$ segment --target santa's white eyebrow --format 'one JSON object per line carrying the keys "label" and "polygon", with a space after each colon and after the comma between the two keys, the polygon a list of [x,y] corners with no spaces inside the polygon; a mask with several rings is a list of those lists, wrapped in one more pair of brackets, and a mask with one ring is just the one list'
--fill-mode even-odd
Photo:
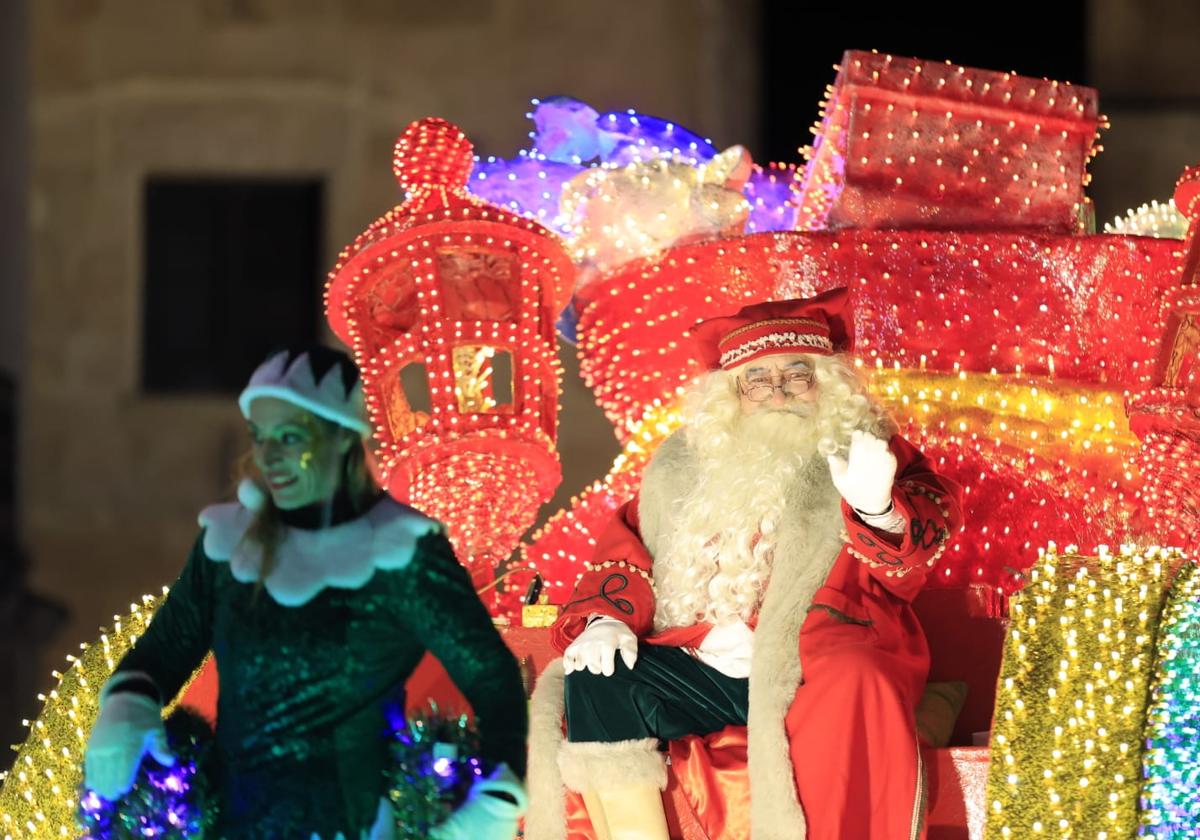
{"label": "santa's white eyebrow", "polygon": [[[785,372],[798,369],[812,370],[812,365],[804,360],[797,360],[783,366],[782,370]],[[777,368],[770,368],[759,366],[746,368],[745,374],[748,378],[757,375],[764,375],[770,373]]]}

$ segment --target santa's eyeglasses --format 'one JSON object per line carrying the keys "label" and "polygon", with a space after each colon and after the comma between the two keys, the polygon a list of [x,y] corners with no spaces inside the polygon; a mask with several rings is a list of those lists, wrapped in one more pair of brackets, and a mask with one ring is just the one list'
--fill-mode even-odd
{"label": "santa's eyeglasses", "polygon": [[808,392],[813,386],[815,382],[815,375],[812,370],[804,371],[790,371],[782,375],[781,380],[777,383],[772,378],[765,376],[755,376],[743,381],[741,377],[737,377],[739,392],[752,402],[763,402],[771,399],[775,390],[782,390],[786,397],[799,396]]}

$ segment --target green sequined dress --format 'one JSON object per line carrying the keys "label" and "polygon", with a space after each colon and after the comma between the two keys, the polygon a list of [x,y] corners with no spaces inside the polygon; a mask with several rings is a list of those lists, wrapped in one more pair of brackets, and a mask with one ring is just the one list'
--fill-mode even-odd
{"label": "green sequined dress", "polygon": [[205,527],[183,571],[144,636],[118,666],[118,672],[141,672],[152,679],[164,699],[173,697],[211,649],[216,660],[221,685],[212,770],[220,813],[217,836],[227,838],[360,838],[376,823],[388,759],[388,712],[403,708],[404,683],[427,650],[438,658],[476,713],[485,758],[506,763],[523,777],[527,718],[519,670],[439,527],[386,497],[359,519],[311,533],[289,528],[276,568],[263,585],[243,533],[251,515],[238,505],[213,506],[200,519]]}

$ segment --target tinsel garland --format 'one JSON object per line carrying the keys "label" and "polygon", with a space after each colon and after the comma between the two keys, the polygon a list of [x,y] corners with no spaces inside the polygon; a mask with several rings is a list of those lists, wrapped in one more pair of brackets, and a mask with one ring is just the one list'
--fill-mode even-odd
{"label": "tinsel garland", "polygon": [[[140,840],[150,837],[160,840],[198,840],[215,822],[218,810],[206,780],[203,762],[212,743],[212,731],[206,719],[182,706],[166,722],[168,743],[178,762],[171,768],[146,759],[142,764],[132,789],[118,800],[109,801],[82,786],[79,791],[78,820],[81,840]],[[436,708],[408,719],[396,713],[391,717],[394,737],[391,747],[393,761],[388,771],[388,795],[393,805],[398,839],[409,840],[427,837],[431,829],[445,820],[465,799],[472,785],[495,768],[479,758],[479,736],[466,715],[445,718]]]}
{"label": "tinsel garland", "polygon": [[1173,585],[1165,610],[1158,645],[1158,656],[1147,724],[1146,748],[1143,762],[1142,815],[1141,835],[1166,840],[1180,840],[1200,836],[1200,569],[1190,562],[1181,568]]}
{"label": "tinsel garland", "polygon": [[992,735],[985,837],[989,840],[1023,840],[1030,837],[1115,839],[1133,837],[1138,830],[1143,742],[1158,633],[1169,573],[1182,559],[1173,549],[1123,547],[1115,554],[1101,546],[1096,556],[1083,556],[1070,546],[1060,554],[1052,544],[1032,571],[1027,586],[1011,601],[1011,618],[999,683]]}
{"label": "tinsel garland", "polygon": [[[54,671],[55,687],[37,698],[45,704],[36,719],[29,723],[29,735],[18,748],[11,772],[0,775],[0,838],[7,840],[41,840],[48,837],[69,837],[77,827],[78,800],[77,791],[81,779],[84,749],[98,710],[99,693],[115,667],[137,638],[143,635],[164,596],[144,595],[125,615],[115,616],[112,625],[101,633],[95,643],[81,645],[81,653],[65,657],[70,666],[65,672]],[[185,695],[192,676],[179,695]]]}
{"label": "tinsel garland", "polygon": [[201,838],[215,820],[216,810],[202,768],[213,738],[209,723],[200,715],[185,707],[180,707],[165,722],[169,748],[176,759],[174,767],[165,767],[150,759],[143,760],[132,789],[119,799],[110,801],[81,785],[79,793],[78,819],[82,840],[142,840],[149,837],[158,840],[183,840]]}
{"label": "tinsel garland", "polygon": [[472,785],[495,769],[479,758],[479,735],[466,716],[443,717],[435,706],[428,712],[417,714],[406,720],[400,715],[393,716],[394,741],[391,748],[393,761],[388,771],[388,794],[393,806],[398,840],[417,840],[427,837],[430,830],[443,821],[463,802]]}

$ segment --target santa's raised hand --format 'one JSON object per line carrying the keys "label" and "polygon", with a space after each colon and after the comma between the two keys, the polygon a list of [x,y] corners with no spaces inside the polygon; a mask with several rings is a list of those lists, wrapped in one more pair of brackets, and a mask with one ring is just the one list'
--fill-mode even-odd
{"label": "santa's raised hand", "polygon": [[881,515],[891,510],[893,485],[897,467],[897,459],[890,449],[887,442],[865,431],[857,430],[852,433],[848,452],[845,458],[836,454],[828,456],[829,468],[834,485],[849,505],[861,513],[869,515]]}

